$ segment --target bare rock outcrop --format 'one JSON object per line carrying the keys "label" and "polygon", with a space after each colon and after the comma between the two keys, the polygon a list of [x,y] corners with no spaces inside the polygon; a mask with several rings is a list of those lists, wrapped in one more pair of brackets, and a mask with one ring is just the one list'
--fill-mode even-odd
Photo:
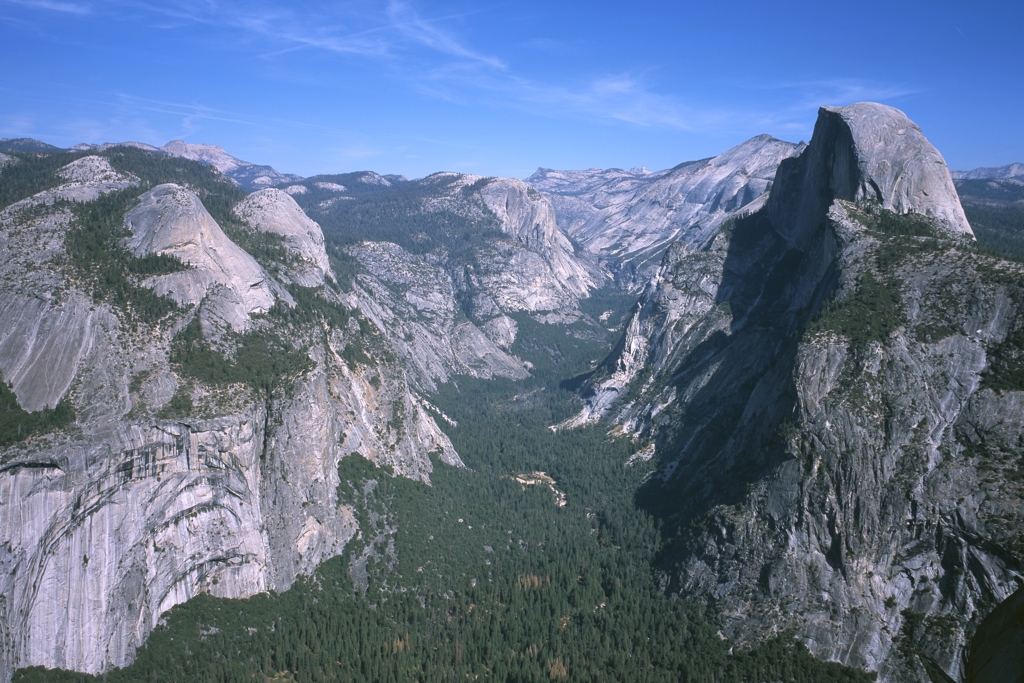
{"label": "bare rock outcrop", "polygon": [[682,241],[698,248],[705,246],[725,220],[739,212],[756,210],[765,199],[780,161],[800,153],[804,146],[781,141],[762,134],[713,158],[680,164],[672,169],[655,172],[639,169],[624,171],[620,169],[577,171],[539,170],[526,181],[551,198],[560,222],[570,235],[589,250],[617,264],[619,283],[628,287],[641,287],[654,273],[666,248],[674,241]]}
{"label": "bare rock outcrop", "polygon": [[484,185],[480,193],[487,207],[500,221],[502,230],[539,255],[547,262],[552,274],[550,290],[564,289],[570,294],[583,299],[597,286],[596,278],[575,256],[573,247],[567,238],[558,228],[554,211],[549,202],[524,182],[514,179],[496,179]]}
{"label": "bare rock outcrop", "polygon": [[64,258],[64,237],[71,224],[73,214],[64,206],[39,214],[39,207],[53,206],[55,201],[91,201],[106,193],[133,186],[136,180],[114,172],[106,160],[96,157],[84,157],[58,171],[58,179],[67,181],[56,187],[15,203],[0,211],[0,248],[6,257],[0,260],[0,286],[5,295],[0,302],[0,377],[12,385],[22,407],[30,411],[52,408],[67,394],[84,358],[96,344],[103,344],[103,330],[114,324],[107,311],[96,307],[88,295],[66,282],[61,263]]}
{"label": "bare rock outcrop", "polygon": [[197,161],[212,166],[225,175],[243,189],[250,192],[283,183],[301,181],[302,177],[292,174],[280,173],[270,166],[254,164],[237,158],[227,153],[222,147],[202,144],[189,143],[179,140],[174,140],[162,146],[159,150],[168,155]]}
{"label": "bare rock outcrop", "polygon": [[319,225],[308,217],[286,191],[268,188],[252,193],[234,208],[233,212],[257,230],[283,236],[286,249],[298,260],[287,268],[286,277],[305,287],[316,287],[324,284],[325,277],[334,278],[325,249],[323,233]]}
{"label": "bare rock outcrop", "polygon": [[773,222],[786,232],[786,236],[798,243],[805,235],[812,236],[815,222],[819,222],[835,199],[857,202],[867,200],[898,214],[916,213],[935,219],[936,225],[953,234],[973,235],[962,208],[948,169],[941,155],[926,139],[918,126],[897,109],[873,103],[860,103],[841,108],[822,107],[813,134],[819,140],[828,140],[830,144],[819,144],[801,156],[781,162],[776,178],[779,188],[771,193],[767,208]]}
{"label": "bare rock outcrop", "polygon": [[269,311],[276,299],[271,279],[254,258],[231,241],[207,211],[197,195],[175,184],[162,184],[140,196],[140,203],[126,214],[126,224],[132,234],[124,244],[134,255],[161,254],[175,257],[193,268],[180,272],[152,277],[144,283],[161,295],[169,295],[180,304],[197,305],[210,295],[207,309],[215,319],[224,323],[237,332],[248,328],[251,314]]}
{"label": "bare rock outcrop", "polygon": [[358,278],[355,294],[360,302],[360,308],[390,340],[405,361],[411,375],[423,389],[432,390],[455,374],[467,374],[482,378],[497,376],[519,379],[529,376],[522,362],[506,353],[471,321],[465,319],[458,301],[456,287],[449,273],[442,267],[390,243],[366,242],[349,248],[348,252],[361,263],[367,272]]}
{"label": "bare rock outcrop", "polygon": [[997,167],[979,168],[968,171],[950,171],[954,180],[969,179],[997,179],[1020,178],[1024,177],[1024,164],[1019,162]]}
{"label": "bare rock outcrop", "polygon": [[724,633],[747,645],[791,627],[817,656],[880,672],[880,681],[928,681],[927,668],[963,681],[964,648],[983,616],[1024,582],[1021,488],[1012,464],[1020,453],[1022,386],[998,384],[995,362],[1013,356],[1024,314],[1020,266],[978,254],[942,158],[902,112],[878,104],[821,109],[812,142],[798,157],[782,161],[764,209],[728,222],[702,249],[678,243],[667,252],[656,277],[649,283],[618,348],[586,390],[587,409],[566,427],[605,416],[656,446],[656,469],[638,496],[641,504],[681,532],[664,558],[668,589],[705,601],[717,611]]}
{"label": "bare rock outcrop", "polygon": [[[174,185],[161,185],[145,193],[125,223],[134,232],[126,242],[133,254],[171,253],[190,268],[140,282],[176,297],[183,307],[149,323],[80,291],[64,245],[73,217],[50,189],[0,211],[0,244],[7,258],[0,260],[0,374],[12,384],[20,406],[30,412],[66,400],[74,409],[76,422],[56,432],[33,436],[0,450],[0,681],[7,681],[18,667],[40,665],[98,673],[127,664],[165,611],[201,592],[239,598],[268,590],[285,590],[300,576],[341,551],[358,530],[354,509],[337,504],[338,465],[344,457],[363,457],[400,475],[428,482],[434,460],[461,467],[461,459],[438,427],[388,340],[359,309],[359,297],[325,288],[317,290],[348,315],[349,325],[326,332],[321,323],[289,326],[290,341],[310,359],[308,368],[283,380],[290,390],[258,390],[248,383],[210,384],[170,359],[172,339],[196,317],[211,309],[244,335],[260,334],[250,316],[287,294],[251,256],[227,238],[193,193]],[[92,159],[64,170],[61,180],[95,187],[125,182]],[[191,407],[185,414],[169,412],[173,397],[183,397]]]}
{"label": "bare rock outcrop", "polygon": [[117,172],[105,158],[90,155],[76,160],[61,168],[56,175],[62,182],[53,188],[39,193],[13,205],[4,210],[12,210],[40,205],[51,205],[60,201],[83,202],[93,201],[105,194],[129,188],[138,184],[138,179],[133,176]]}
{"label": "bare rock outcrop", "polygon": [[[345,248],[379,284],[360,285],[373,292],[371,299],[395,312],[398,318],[409,322],[422,316],[407,317],[396,309],[412,304],[426,318],[452,316],[450,324],[459,324],[460,335],[424,331],[424,339],[443,340],[442,346],[462,345],[462,351],[445,351],[433,341],[422,342],[434,349],[411,354],[420,376],[441,377],[434,368],[447,367],[446,374],[472,365],[474,373],[522,376],[519,362],[501,353],[479,330],[503,331],[492,339],[505,349],[512,346],[519,326],[496,322],[523,313],[543,322],[570,323],[583,319],[579,302],[608,281],[608,274],[592,255],[574,245],[559,227],[548,199],[521,181],[442,172],[414,181],[362,172],[343,177],[345,184],[313,179],[300,186],[309,192],[291,190],[296,202],[319,221],[325,231],[343,235],[355,245]],[[394,335],[402,345],[419,345],[419,332],[403,329],[402,336]],[[350,213],[353,206],[365,206],[364,202],[381,202],[387,211]],[[475,348],[480,362],[468,360],[467,348]],[[397,210],[404,212],[394,220],[379,218]],[[397,291],[415,282],[415,288],[401,294]],[[347,234],[354,222],[357,239]]]}

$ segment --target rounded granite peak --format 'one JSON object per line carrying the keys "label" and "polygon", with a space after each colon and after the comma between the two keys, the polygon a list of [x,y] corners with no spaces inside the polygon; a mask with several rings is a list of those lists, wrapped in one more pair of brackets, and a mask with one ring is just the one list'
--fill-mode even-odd
{"label": "rounded granite peak", "polygon": [[900,214],[915,213],[932,219],[935,225],[948,233],[973,237],[973,233],[963,211],[948,168],[942,156],[925,137],[920,128],[898,109],[877,103],[865,102],[841,107],[820,107],[811,141],[799,157],[783,161],[779,166],[767,205],[773,224],[796,245],[813,239],[834,200],[875,203],[882,208]]}
{"label": "rounded granite peak", "polygon": [[877,201],[882,207],[901,214],[915,212],[936,219],[953,233],[974,235],[961,206],[948,168],[943,157],[924,135],[921,129],[900,110],[880,103],[862,102],[842,107],[821,107],[815,130],[816,138],[820,127],[828,128],[834,122],[847,130],[852,144],[858,175],[854,200],[867,199]]}
{"label": "rounded granite peak", "polygon": [[333,276],[325,249],[323,233],[319,224],[308,217],[288,192],[274,188],[266,188],[250,194],[234,208],[234,213],[247,222],[256,230],[276,234],[284,237],[286,248],[300,259],[305,267],[295,269],[293,276],[303,286],[322,286],[325,276]]}
{"label": "rounded granite peak", "polygon": [[139,204],[125,214],[125,224],[131,234],[122,244],[136,257],[157,253],[172,256],[190,266],[189,270],[148,278],[143,284],[154,289],[158,294],[170,296],[180,304],[193,305],[203,303],[215,317],[227,324],[237,333],[248,329],[251,315],[268,311],[275,304],[275,294],[271,279],[254,258],[231,240],[208,212],[199,197],[190,190],[172,183],[157,185],[139,197]]}

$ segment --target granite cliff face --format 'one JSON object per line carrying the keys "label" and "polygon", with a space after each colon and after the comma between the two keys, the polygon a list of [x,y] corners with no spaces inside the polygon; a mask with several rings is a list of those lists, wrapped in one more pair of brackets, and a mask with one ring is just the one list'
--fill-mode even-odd
{"label": "granite cliff face", "polygon": [[[68,391],[82,361],[103,339],[103,330],[111,324],[107,311],[96,309],[81,291],[66,288],[65,279],[51,265],[63,257],[62,240],[71,218],[66,202],[92,201],[105,194],[132,187],[137,180],[126,175],[114,173],[108,162],[98,157],[84,157],[60,170],[58,185],[4,208],[0,213],[0,248],[6,257],[0,265],[0,273],[4,294],[0,307],[0,370],[4,381],[12,384],[22,407],[29,411],[53,408]],[[88,169],[95,169],[95,176],[89,176]]]}
{"label": "granite cliff face", "polygon": [[278,189],[263,189],[251,194],[234,208],[234,213],[257,230],[282,236],[288,250],[295,254],[297,260],[287,271],[285,278],[305,287],[317,287],[324,284],[325,278],[334,279],[324,245],[324,237],[320,226],[305,215],[289,194]]}
{"label": "granite cliff face", "polygon": [[549,200],[521,181],[441,172],[416,181],[357,173],[309,180],[286,188],[296,201],[344,246],[344,255],[360,264],[354,281],[381,309],[378,317],[397,345],[415,344],[416,371],[428,387],[451,372],[468,372],[477,376],[525,377],[521,362],[505,355],[517,336],[518,325],[512,316],[523,313],[545,323],[565,323],[584,319],[578,303],[608,281],[608,275],[591,254],[575,248],[558,226]]}
{"label": "granite cliff face", "polygon": [[792,627],[817,656],[875,670],[884,681],[927,681],[926,666],[963,680],[963,647],[983,616],[1024,582],[1019,473],[1022,395],[1013,347],[1024,310],[1021,266],[978,254],[945,165],[917,127],[897,110],[872,103],[821,109],[811,144],[797,157],[782,161],[765,208],[730,222],[703,248],[675,243],[645,291],[618,349],[590,382],[586,409],[564,427],[606,417],[655,445],[658,465],[637,499],[680,533],[663,559],[668,590],[705,600],[718,611],[722,629],[743,644]]}
{"label": "granite cliff face", "polygon": [[[636,501],[663,520],[671,541],[659,563],[666,590],[707,602],[724,632],[744,646],[791,627],[819,657],[879,671],[881,681],[925,681],[938,670],[964,681],[964,647],[987,613],[1024,583],[1024,458],[1024,267],[978,253],[943,159],[902,112],[879,104],[822,109],[809,147],[759,136],[719,156],[663,171],[539,171],[527,182],[442,172],[417,181],[365,172],[306,179],[282,176],[242,187],[288,184],[246,196],[198,163],[190,180],[151,177],[150,164],[127,167],[122,145],[88,147],[28,196],[0,210],[0,374],[27,412],[70,405],[74,422],[0,446],[0,683],[30,664],[97,672],[127,663],[166,610],[202,592],[231,598],[285,589],[360,534],[358,509],[338,503],[339,462],[354,455],[426,484],[437,465],[463,466],[425,394],[460,376],[524,379],[532,367],[515,356],[521,328],[567,324],[567,334],[605,333],[608,313],[591,320],[580,303],[614,279],[624,288],[647,282],[615,352],[589,377],[583,410],[558,429],[606,420],[639,442],[627,465],[653,468]],[[81,253],[91,205],[122,210],[111,259]],[[196,159],[229,175],[260,170],[211,147],[172,143],[161,150],[134,145],[131,153]],[[114,289],[96,288],[96,273],[109,265]],[[32,159],[0,156],[0,175]]]}
{"label": "granite cliff face", "polygon": [[450,274],[441,266],[416,256],[391,243],[364,242],[347,250],[366,270],[358,277],[354,292],[361,302],[361,309],[388,335],[389,339],[407,361],[410,374],[423,389],[432,390],[455,374],[464,374],[487,379],[496,376],[521,379],[529,375],[522,362],[506,353],[474,323],[466,318],[458,302],[456,289]]}
{"label": "granite cliff face", "polygon": [[249,328],[252,315],[267,312],[275,302],[275,291],[283,292],[251,255],[232,242],[206,210],[198,196],[176,184],[162,184],[142,195],[138,204],[125,215],[126,224],[131,234],[124,244],[133,255],[140,257],[152,254],[172,256],[191,267],[185,271],[152,277],[142,283],[162,295],[169,296],[181,305],[203,305],[207,327],[220,324],[238,333]]}
{"label": "granite cliff face", "polygon": [[644,169],[626,172],[618,169],[579,171],[539,170],[526,181],[551,199],[561,226],[588,250],[610,261],[618,271],[618,280],[623,286],[640,288],[653,275],[668,244],[682,242],[700,249],[713,237],[722,223],[739,212],[756,210],[765,199],[780,161],[800,153],[803,147],[762,134],[713,158],[681,164],[673,169],[651,173]]}
{"label": "granite cliff face", "polygon": [[[73,425],[29,437],[0,449],[0,680],[8,680],[17,667],[39,665],[97,672],[128,663],[165,610],[202,592],[233,598],[285,587],[340,551],[358,530],[353,509],[337,503],[338,462],[356,453],[398,474],[427,482],[435,462],[461,467],[461,460],[435,422],[398,347],[391,347],[364,292],[281,283],[267,272],[278,264],[260,263],[228,237],[195,192],[169,183],[143,190],[137,178],[115,170],[104,156],[84,156],[57,172],[55,185],[0,211],[0,242],[5,257],[0,265],[0,373],[26,411],[68,403],[76,413]],[[109,267],[158,254],[175,257],[181,266],[166,274],[138,275],[119,286],[128,299],[104,297],[88,286],[90,273],[75,269],[77,238],[90,203],[117,192],[140,194],[124,220],[124,256]],[[252,221],[250,229],[282,236],[287,262],[319,281],[332,276],[317,228],[286,196],[269,193],[245,200],[236,213]],[[276,341],[276,352],[297,360],[272,381],[247,382],[237,369],[223,380],[173,349],[198,348],[201,358],[226,372],[243,352]],[[167,295],[179,304],[154,320],[133,306],[132,285]],[[471,351],[463,351],[465,365],[478,364]]]}
{"label": "granite cliff face", "polygon": [[[423,394],[458,376],[525,378],[524,363],[508,352],[518,330],[513,314],[529,314],[554,322],[582,317],[578,305],[604,277],[602,269],[567,242],[546,199],[520,181],[440,174],[419,182],[361,172],[341,182],[322,180],[256,191],[217,216],[214,208],[239,194],[213,173],[174,167],[195,177],[187,184],[144,182],[119,166],[145,154],[145,176],[169,152],[109,145],[61,167],[45,190],[1,210],[0,245],[9,256],[0,266],[0,373],[23,409],[33,412],[65,403],[75,411],[73,424],[8,444],[0,452],[0,680],[7,680],[16,668],[38,665],[98,673],[127,663],[167,609],[202,592],[231,598],[284,589],[341,550],[359,530],[354,510],[337,502],[338,464],[347,457],[363,457],[395,474],[427,482],[437,463],[461,468],[462,460],[434,421],[443,417]],[[324,198],[385,197],[406,187],[415,190],[412,204],[401,195],[402,210],[462,229],[462,233],[345,241],[331,262],[322,228],[295,201],[308,199],[325,216]],[[88,208],[101,200],[125,213],[114,243],[94,250],[97,218]],[[147,314],[138,294],[147,291],[174,302]],[[102,270],[111,287],[97,290],[96,273]],[[422,249],[423,238],[440,248]]]}

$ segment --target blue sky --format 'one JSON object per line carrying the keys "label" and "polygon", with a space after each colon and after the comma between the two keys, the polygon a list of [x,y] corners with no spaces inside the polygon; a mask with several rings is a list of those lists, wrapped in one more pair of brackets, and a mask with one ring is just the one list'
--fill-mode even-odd
{"label": "blue sky", "polygon": [[793,141],[809,138],[818,105],[873,100],[898,106],[917,122],[954,169],[1024,161],[1024,3],[1018,2],[695,2],[433,2],[414,0],[284,3],[222,0],[120,0],[0,0],[0,136],[39,138],[54,144],[134,140],[160,145],[172,139],[220,145],[239,158],[306,175],[367,169],[418,177],[439,169],[523,178],[537,168],[663,167],[716,154],[760,132]]}

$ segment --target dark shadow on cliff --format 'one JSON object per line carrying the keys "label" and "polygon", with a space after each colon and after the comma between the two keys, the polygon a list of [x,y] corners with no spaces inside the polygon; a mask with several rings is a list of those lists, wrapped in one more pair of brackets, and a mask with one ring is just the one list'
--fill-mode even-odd
{"label": "dark shadow on cliff", "polygon": [[833,288],[837,278],[834,264],[822,271],[820,260],[827,250],[813,247],[807,252],[794,248],[774,228],[765,210],[735,221],[716,302],[728,302],[733,318],[731,331],[711,334],[677,365],[670,381],[680,395],[692,395],[683,408],[666,408],[656,429],[660,476],[652,477],[636,494],[637,505],[659,519],[666,545],[658,564],[667,570],[684,556],[701,517],[717,506],[742,505],[752,485],[770,474],[787,459],[784,436],[787,423],[795,422],[797,405],[793,371],[801,333],[809,317]]}

